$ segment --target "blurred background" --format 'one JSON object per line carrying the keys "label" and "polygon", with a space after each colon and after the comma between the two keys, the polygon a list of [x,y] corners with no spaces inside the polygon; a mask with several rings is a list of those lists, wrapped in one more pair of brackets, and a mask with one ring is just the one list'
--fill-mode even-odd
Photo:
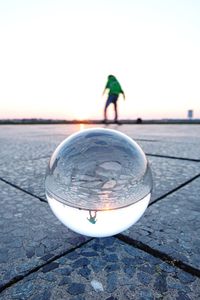
{"label": "blurred background", "polygon": [[[139,117],[145,119],[176,118],[187,118],[188,109],[193,110],[194,118],[200,118],[200,54],[200,2],[193,0],[162,1],[158,0],[83,0],[59,0],[55,1],[47,0],[9,0],[5,1],[0,0],[0,39],[1,43],[0,52],[0,118],[33,118],[70,119],[102,119],[106,95],[102,96],[108,75],[112,74],[117,77],[126,95],[126,102],[119,98],[119,114],[120,118],[134,119]],[[110,110],[110,116],[114,113]]]}

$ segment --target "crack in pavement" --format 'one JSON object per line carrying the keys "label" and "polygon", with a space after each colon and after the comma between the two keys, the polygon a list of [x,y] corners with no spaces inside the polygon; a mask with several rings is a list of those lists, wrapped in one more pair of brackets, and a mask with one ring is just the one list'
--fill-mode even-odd
{"label": "crack in pavement", "polygon": [[80,248],[90,242],[94,238],[90,238],[90,239],[82,243],[75,247],[71,248],[71,249],[54,256],[46,262],[32,269],[25,273],[26,274],[16,276],[10,280],[10,281],[5,284],[0,285],[0,293],[4,291],[6,289],[12,286],[12,285],[17,283],[22,280],[26,277],[36,272],[46,266],[58,259]]}
{"label": "crack in pavement", "polygon": [[116,237],[127,244],[132,246],[138,249],[145,251],[145,252],[150,254],[155,257],[159,258],[163,261],[173,266],[175,266],[179,268],[192,275],[200,278],[200,269],[195,268],[190,265],[185,263],[180,260],[175,259],[169,255],[165,253],[155,249],[140,241],[135,240],[129,237],[122,234],[117,234]]}
{"label": "crack in pavement", "polygon": [[163,199],[169,195],[177,191],[183,187],[187,185],[196,179],[200,177],[200,173],[198,174],[186,181],[170,191],[161,196],[157,198],[148,205],[150,206]]}
{"label": "crack in pavement", "polygon": [[21,191],[38,199],[42,202],[48,203],[47,202],[47,201],[41,197],[38,196],[22,188],[17,185],[10,182],[1,177],[0,176],[0,181],[1,181]]}
{"label": "crack in pavement", "polygon": [[200,162],[200,159],[194,159],[190,158],[178,157],[174,156],[162,155],[156,154],[144,153],[148,156],[154,157],[165,158],[172,159],[181,160],[193,162]]}

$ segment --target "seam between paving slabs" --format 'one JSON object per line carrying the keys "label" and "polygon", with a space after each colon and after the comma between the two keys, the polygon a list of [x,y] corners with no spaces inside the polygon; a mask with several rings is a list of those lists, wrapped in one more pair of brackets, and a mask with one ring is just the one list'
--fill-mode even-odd
{"label": "seam between paving slabs", "polygon": [[[90,239],[82,243],[75,247],[71,248],[71,249],[54,256],[46,262],[30,270],[23,275],[20,275],[16,276],[9,281],[9,282],[4,285],[0,286],[0,293],[4,291],[6,289],[10,287],[14,284],[15,284],[31,274],[32,274],[43,268],[48,265],[52,263],[56,260],[74,251],[75,250],[80,248],[90,242],[94,238],[90,238]],[[55,269],[57,266],[59,265],[55,265]]]}
{"label": "seam between paving slabs", "polygon": [[186,158],[182,157],[170,156],[166,155],[154,154],[146,153],[147,156],[155,157],[164,158],[173,159],[186,161],[195,162],[200,162],[200,159]]}
{"label": "seam between paving slabs", "polygon": [[48,202],[44,199],[24,189],[20,187],[19,186],[12,183],[8,181],[1,177],[0,176],[0,181],[1,181],[21,191],[38,199],[42,202],[43,202],[47,203]]}
{"label": "seam between paving slabs", "polygon": [[148,205],[150,206],[161,200],[171,194],[177,191],[183,187],[187,185],[193,181],[200,177],[200,173],[198,174],[186,181],[170,191],[161,196],[157,198]]}
{"label": "seam between paving slabs", "polygon": [[115,236],[120,240],[124,242],[149,254],[155,257],[160,259],[165,262],[173,266],[177,267],[194,276],[196,276],[200,278],[200,270],[190,265],[185,263],[180,260],[175,259],[169,255],[165,253],[155,249],[151,247],[146,244],[139,241],[133,239],[129,237],[122,234],[119,234]]}

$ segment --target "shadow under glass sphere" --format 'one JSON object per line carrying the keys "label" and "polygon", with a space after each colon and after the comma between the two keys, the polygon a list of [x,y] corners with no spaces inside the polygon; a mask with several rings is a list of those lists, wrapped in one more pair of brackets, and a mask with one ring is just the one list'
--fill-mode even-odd
{"label": "shadow under glass sphere", "polygon": [[148,205],[150,198],[152,187],[152,177],[150,168],[145,155],[139,145],[127,136],[117,131],[106,129],[95,128],[97,129],[88,129],[72,135],[65,140],[57,147],[50,160],[46,174],[45,185],[46,195],[51,208],[56,216],[68,227],[77,232],[90,236],[107,236],[115,234],[128,228],[138,220],[144,212]]}

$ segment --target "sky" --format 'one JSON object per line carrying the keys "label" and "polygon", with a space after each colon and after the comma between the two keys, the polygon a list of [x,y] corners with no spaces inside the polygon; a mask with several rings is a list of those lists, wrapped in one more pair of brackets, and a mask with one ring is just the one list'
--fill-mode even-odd
{"label": "sky", "polygon": [[[102,119],[106,96],[102,96],[108,75],[112,74],[117,77],[126,95],[126,101],[121,96],[118,101],[119,115],[121,119],[134,119],[139,117],[145,119],[176,118],[186,118],[188,109],[193,109],[195,119],[200,117],[200,0],[188,0],[72,0],[0,0],[0,118],[41,118],[64,119]],[[113,107],[109,106],[108,117],[113,118]]]}

